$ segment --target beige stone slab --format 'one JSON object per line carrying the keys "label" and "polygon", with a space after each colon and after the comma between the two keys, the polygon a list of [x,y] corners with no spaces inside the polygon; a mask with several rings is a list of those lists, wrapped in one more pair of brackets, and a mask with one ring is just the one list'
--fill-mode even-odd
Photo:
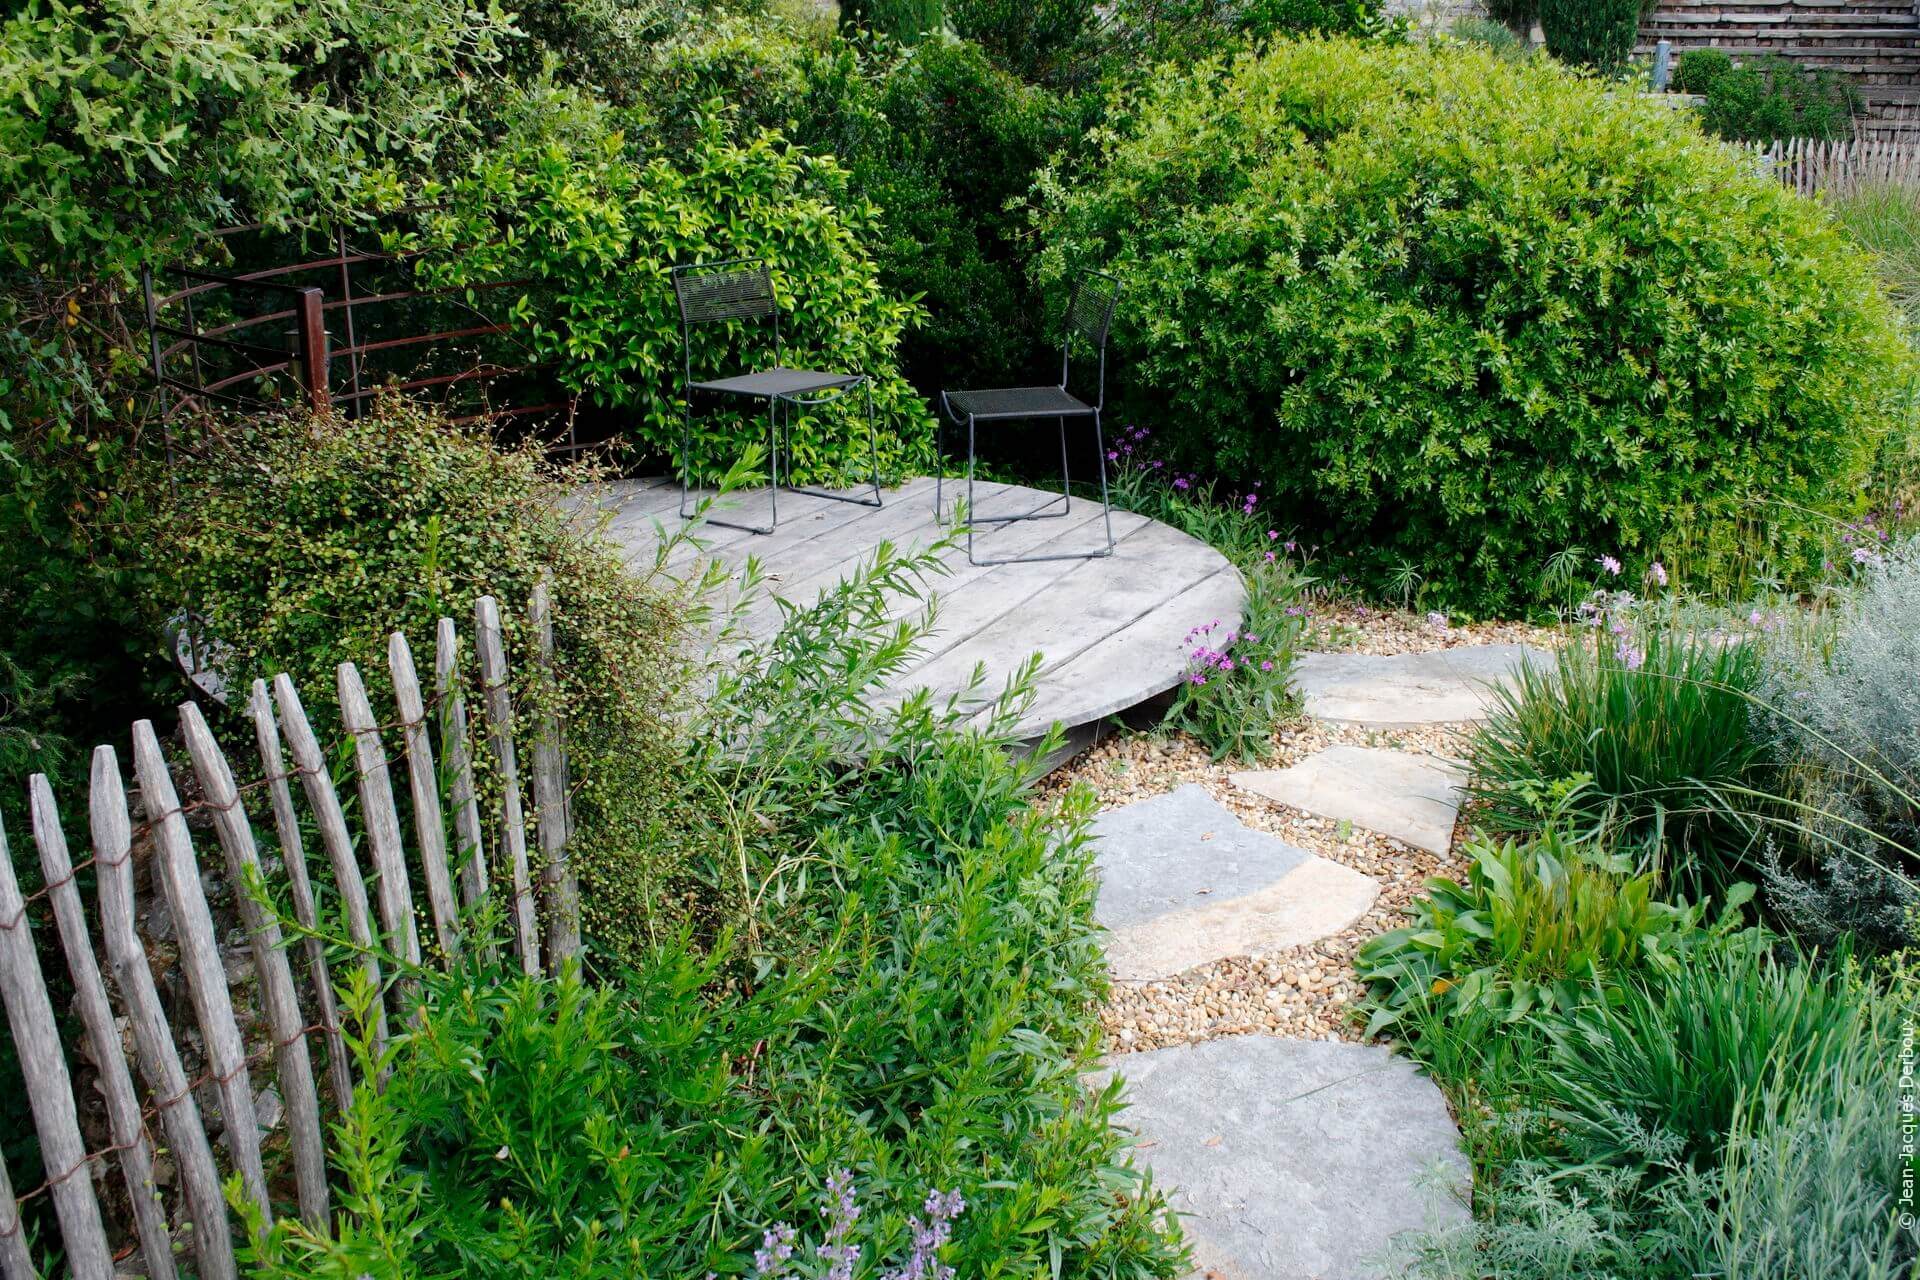
{"label": "beige stone slab", "polygon": [[1464,793],[1465,767],[1458,761],[1388,749],[1341,745],[1326,749],[1284,770],[1235,772],[1231,777],[1234,785],[1255,794],[1324,817],[1351,822],[1357,826],[1436,853],[1447,853]]}

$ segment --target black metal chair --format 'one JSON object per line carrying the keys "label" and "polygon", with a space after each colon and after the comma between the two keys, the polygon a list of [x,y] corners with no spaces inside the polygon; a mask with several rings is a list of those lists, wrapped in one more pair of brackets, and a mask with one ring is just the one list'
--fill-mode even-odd
{"label": "black metal chair", "polygon": [[[855,388],[864,388],[871,468],[872,498],[860,497],[792,486],[790,458],[786,488],[791,492],[877,508],[882,506],[871,380],[867,374],[793,369],[784,367],[778,308],[768,269],[759,259],[741,258],[712,263],[677,266],[672,272],[683,328],[684,441],[680,465],[681,491],[679,513],[683,520],[691,518],[688,501],[693,464],[693,399],[695,394],[765,400],[768,406],[767,437],[768,446],[770,519],[766,526],[735,523],[710,517],[705,523],[760,534],[771,534],[777,525],[777,494],[780,489],[781,408],[806,408],[839,402]],[[770,320],[773,329],[774,365],[770,368],[702,382],[692,381],[692,326],[703,323]]]}
{"label": "black metal chair", "polygon": [[[937,427],[936,452],[944,436],[944,419],[966,425],[968,441],[966,513],[968,562],[977,566],[1056,560],[1098,558],[1112,555],[1114,547],[1102,425],[1107,340],[1118,296],[1118,283],[1105,273],[1087,272],[1079,278],[1068,305],[1062,349],[1062,368],[1059,386],[942,391],[943,420]],[[974,481],[978,424],[1044,418],[1058,419],[1062,462],[1062,494],[1028,511],[1011,515],[980,515],[976,510]],[[973,532],[976,526],[1065,517],[1071,509],[1066,426],[1068,418],[1091,418],[1099,470],[1105,532],[1105,546],[1085,551],[1056,552],[977,559]],[[1069,390],[1074,344],[1080,340],[1098,354],[1099,368],[1096,398],[1090,405]],[[943,520],[943,476],[936,474],[935,521]]]}

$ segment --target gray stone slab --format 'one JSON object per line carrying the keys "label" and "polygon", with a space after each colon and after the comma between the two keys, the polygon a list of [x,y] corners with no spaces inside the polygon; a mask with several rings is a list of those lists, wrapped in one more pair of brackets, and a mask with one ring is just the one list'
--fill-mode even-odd
{"label": "gray stone slab", "polygon": [[1479,720],[1484,716],[1491,686],[1507,679],[1523,662],[1550,663],[1554,658],[1545,650],[1516,643],[1459,647],[1425,653],[1390,655],[1306,653],[1295,667],[1295,680],[1309,715],[1323,720],[1387,728]]}
{"label": "gray stone slab", "polygon": [[1107,946],[1110,974],[1120,981],[1160,979],[1220,959],[1295,946],[1335,934],[1363,916],[1377,898],[1378,886],[1371,878],[1245,826],[1200,787],[1191,783],[1172,792],[1101,814],[1093,825],[1100,884],[1095,916],[1110,932]]}
{"label": "gray stone slab", "polygon": [[1465,1200],[1471,1174],[1444,1098],[1433,1083],[1383,1046],[1248,1035],[1116,1057],[1109,1067],[1125,1079],[1130,1106],[1120,1121],[1139,1135],[1138,1156],[1181,1215],[1199,1274],[1229,1280],[1376,1280],[1405,1273],[1393,1265],[1397,1235],[1467,1221]]}
{"label": "gray stone slab", "polygon": [[1236,787],[1320,816],[1341,820],[1435,853],[1447,853],[1464,793],[1465,769],[1459,761],[1387,749],[1337,745],[1315,754],[1295,765],[1281,770],[1235,772],[1231,778]]}

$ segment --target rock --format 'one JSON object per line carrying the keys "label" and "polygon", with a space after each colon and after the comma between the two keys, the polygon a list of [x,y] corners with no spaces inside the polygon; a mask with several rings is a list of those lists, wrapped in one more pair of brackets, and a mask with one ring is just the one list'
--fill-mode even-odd
{"label": "rock", "polygon": [[1459,762],[1394,750],[1343,745],[1328,748],[1287,769],[1233,773],[1232,782],[1240,788],[1293,807],[1355,824],[1415,847],[1442,854],[1450,848],[1453,830],[1464,794],[1465,769]]}
{"label": "rock", "polygon": [[1104,813],[1093,824],[1100,881],[1095,917],[1112,932],[1107,947],[1111,974],[1122,981],[1163,978],[1218,959],[1305,944],[1348,928],[1371,908],[1379,887],[1371,878],[1248,828],[1197,785],[1185,785],[1172,792]]}
{"label": "rock", "polygon": [[1116,1057],[1110,1067],[1126,1080],[1129,1104],[1121,1122],[1139,1135],[1138,1157],[1182,1217],[1198,1271],[1232,1280],[1359,1280],[1404,1274],[1391,1263],[1398,1234],[1467,1222],[1466,1198],[1471,1175],[1444,1099],[1435,1085],[1383,1046],[1245,1035]]}
{"label": "rock", "polygon": [[1489,700],[1489,687],[1506,679],[1523,663],[1550,663],[1554,658],[1547,651],[1523,644],[1468,645],[1429,652],[1382,656],[1341,653],[1306,653],[1297,662],[1293,676],[1309,715],[1319,719],[1382,728],[1402,728],[1434,723],[1454,723],[1482,719]]}

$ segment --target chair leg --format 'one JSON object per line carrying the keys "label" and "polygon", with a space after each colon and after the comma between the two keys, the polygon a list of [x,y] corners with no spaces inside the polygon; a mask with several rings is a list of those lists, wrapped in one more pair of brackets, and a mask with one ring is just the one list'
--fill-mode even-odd
{"label": "chair leg", "polygon": [[[1110,494],[1108,485],[1103,433],[1099,413],[1093,415],[1099,469],[1105,538],[1105,546],[1094,550],[1010,556],[982,559],[976,557],[969,539],[969,564],[981,567],[1010,564],[1105,558],[1113,555],[1116,545],[1112,533]],[[996,518],[1004,523],[1019,519],[1055,518],[1067,514],[1064,509],[1047,513],[1043,515],[1030,513],[1025,516]],[[1066,496],[1064,487],[1070,483],[1066,470],[1066,458],[1063,450],[1063,500]],[[1053,505],[1051,501],[1034,510],[1038,513]],[[993,523],[994,517],[979,523]],[[1064,443],[1064,418],[1062,421]]]}
{"label": "chair leg", "polygon": [[[811,488],[796,487],[791,482],[791,459],[789,455],[787,488],[793,492],[835,501],[872,508],[883,507],[877,447],[877,431],[873,414],[871,378],[863,376],[861,380],[865,388],[867,421],[869,436],[871,498],[857,497]],[[818,398],[779,397],[787,406],[790,412],[796,407],[838,403],[851,388],[849,386],[834,396]]]}
{"label": "chair leg", "polygon": [[687,508],[687,501],[689,494],[689,477],[692,467],[692,430],[691,393],[689,389],[683,404],[683,448],[680,464],[680,497],[678,510],[679,518],[685,521],[692,517]]}
{"label": "chair leg", "polygon": [[1065,417],[1060,417],[1058,423],[1062,462],[1062,477],[1063,515],[1070,512],[1071,503],[1070,492],[1070,479]]}

